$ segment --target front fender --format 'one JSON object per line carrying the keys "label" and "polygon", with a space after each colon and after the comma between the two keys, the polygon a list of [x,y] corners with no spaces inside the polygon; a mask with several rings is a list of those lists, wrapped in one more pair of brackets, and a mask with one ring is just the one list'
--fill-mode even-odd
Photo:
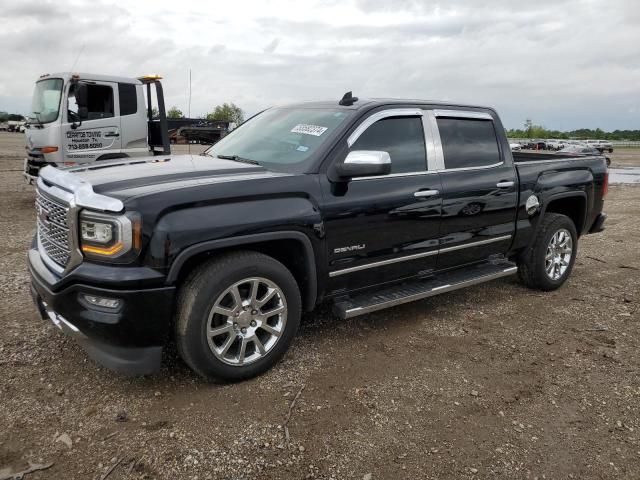
{"label": "front fender", "polygon": [[302,196],[255,199],[199,205],[167,212],[156,223],[146,251],[146,264],[167,272],[166,283],[170,285],[175,283],[179,277],[181,269],[189,259],[204,252],[233,247],[287,239],[299,242],[305,250],[305,268],[309,283],[306,289],[311,294],[307,301],[315,303],[318,291],[317,280],[318,276],[317,265],[323,265],[322,222],[319,211],[309,199]]}
{"label": "front fender", "polygon": [[169,267],[184,250],[196,244],[235,237],[286,230],[298,230],[311,236],[321,222],[319,211],[307,198],[298,197],[277,198],[215,203],[190,207],[167,212],[156,222],[148,247],[146,263],[154,267],[161,268]]}

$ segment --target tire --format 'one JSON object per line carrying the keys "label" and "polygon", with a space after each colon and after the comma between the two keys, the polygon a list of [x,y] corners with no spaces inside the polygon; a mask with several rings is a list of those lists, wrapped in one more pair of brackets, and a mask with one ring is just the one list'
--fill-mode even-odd
{"label": "tire", "polygon": [[[231,381],[243,380],[263,373],[279,361],[288,349],[299,326],[301,314],[301,300],[299,288],[291,272],[282,264],[273,258],[257,252],[242,251],[225,254],[200,266],[187,277],[178,294],[176,320],[176,343],[179,354],[192,369],[207,380],[221,379]],[[251,303],[244,307],[240,300]],[[271,295],[263,305],[258,304]]]}
{"label": "tire", "polygon": [[[520,256],[518,260],[518,274],[521,281],[530,288],[546,291],[554,290],[562,286],[570,275],[574,264],[577,252],[577,235],[575,226],[572,220],[565,215],[553,213],[547,213],[540,221],[536,235],[533,241]],[[571,250],[570,254],[566,254],[566,247],[561,249],[562,241],[558,242],[558,247],[555,251],[565,252],[552,256],[552,263],[559,259],[561,263],[552,268],[552,272],[548,273],[547,269],[550,265],[547,261],[547,256],[551,247],[551,240],[561,232],[569,236],[569,246]],[[556,240],[564,237],[560,236]]]}

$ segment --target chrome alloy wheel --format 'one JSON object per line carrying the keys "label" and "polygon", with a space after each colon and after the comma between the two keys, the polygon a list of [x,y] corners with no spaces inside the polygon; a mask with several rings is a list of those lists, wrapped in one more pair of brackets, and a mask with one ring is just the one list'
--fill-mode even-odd
{"label": "chrome alloy wheel", "polygon": [[282,334],[286,325],[287,315],[286,299],[280,287],[266,278],[253,277],[244,279],[227,288],[216,300],[208,316],[206,333],[208,344],[213,354],[225,364],[236,366],[244,366],[254,362],[265,356],[272,350]]}
{"label": "chrome alloy wheel", "polygon": [[571,235],[567,229],[559,229],[552,237],[547,247],[545,258],[545,268],[547,276],[553,280],[559,280],[565,273],[571,261],[573,249],[573,243]]}

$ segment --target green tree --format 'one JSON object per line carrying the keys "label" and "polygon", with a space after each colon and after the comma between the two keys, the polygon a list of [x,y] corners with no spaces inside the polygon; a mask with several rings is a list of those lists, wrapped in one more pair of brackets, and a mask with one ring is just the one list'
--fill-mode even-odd
{"label": "green tree", "polygon": [[214,112],[206,114],[206,119],[210,121],[218,120],[225,121],[234,122],[239,125],[244,121],[244,113],[241,108],[233,103],[224,103],[224,104],[216,106]]}
{"label": "green tree", "polygon": [[184,118],[183,111],[179,110],[175,105],[168,110],[167,114],[167,118],[176,119]]}
{"label": "green tree", "polygon": [[159,116],[159,112],[157,108],[156,107],[152,107],[152,117],[153,119],[157,119]]}
{"label": "green tree", "polygon": [[524,128],[525,134],[527,138],[532,138],[532,135],[533,123],[531,119],[526,119],[524,124]]}

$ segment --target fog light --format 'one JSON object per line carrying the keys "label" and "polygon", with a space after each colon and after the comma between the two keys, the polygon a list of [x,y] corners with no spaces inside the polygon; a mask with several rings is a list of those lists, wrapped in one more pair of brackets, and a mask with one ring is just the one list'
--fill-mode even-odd
{"label": "fog light", "polygon": [[83,296],[86,301],[92,305],[105,308],[114,309],[118,308],[121,304],[121,300],[108,298],[92,295],[84,294]]}

